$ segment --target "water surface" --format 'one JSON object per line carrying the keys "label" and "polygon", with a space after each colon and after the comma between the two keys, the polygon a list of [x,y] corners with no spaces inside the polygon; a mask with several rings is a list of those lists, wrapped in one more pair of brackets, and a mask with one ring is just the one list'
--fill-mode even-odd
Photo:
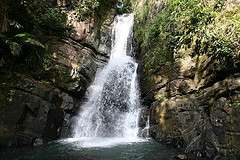
{"label": "water surface", "polygon": [[[50,143],[47,145],[38,147],[31,149],[25,149],[9,150],[1,151],[0,155],[0,159],[7,160],[172,160],[177,153],[175,149],[158,143],[151,140],[140,140],[133,142],[129,140],[120,140],[116,138],[113,139],[109,138],[104,138],[98,139],[96,138],[91,140],[89,139],[84,140],[82,139],[67,139]],[[116,143],[119,141],[122,143]]]}

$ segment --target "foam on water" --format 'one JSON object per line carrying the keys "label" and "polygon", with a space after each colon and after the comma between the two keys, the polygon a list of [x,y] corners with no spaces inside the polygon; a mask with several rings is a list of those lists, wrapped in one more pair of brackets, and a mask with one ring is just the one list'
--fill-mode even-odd
{"label": "foam on water", "polygon": [[60,142],[58,143],[65,144],[70,144],[76,147],[85,148],[95,148],[99,147],[104,148],[109,148],[120,145],[124,145],[136,143],[141,143],[146,142],[146,139],[135,138],[117,137],[81,137],[79,138],[70,138],[58,141]]}

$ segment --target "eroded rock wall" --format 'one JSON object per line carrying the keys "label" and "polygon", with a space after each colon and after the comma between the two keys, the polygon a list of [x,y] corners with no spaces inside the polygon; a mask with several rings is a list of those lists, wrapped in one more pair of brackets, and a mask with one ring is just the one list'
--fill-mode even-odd
{"label": "eroded rock wall", "polygon": [[[150,114],[150,133],[153,138],[159,141],[174,145],[178,147],[183,148],[189,159],[210,159],[219,158],[224,155],[232,159],[236,159],[239,154],[240,144],[240,135],[239,131],[240,123],[239,115],[240,89],[240,79],[239,51],[238,47],[234,47],[233,52],[228,52],[234,56],[221,60],[214,55],[217,51],[216,49],[212,55],[205,50],[203,54],[198,52],[202,42],[193,37],[184,42],[177,38],[172,41],[167,41],[179,33],[177,29],[183,29],[182,35],[191,37],[194,31],[183,30],[188,14],[180,15],[179,28],[175,28],[174,19],[168,19],[168,5],[174,6],[173,1],[152,1],[134,1],[133,6],[136,13],[135,39],[138,41],[138,55],[139,59],[142,63],[140,70],[141,78],[141,84],[143,103],[146,108],[142,118],[146,120],[146,114]],[[239,1],[224,1],[223,8],[219,13],[220,17],[210,20],[215,23],[212,27],[210,32],[222,25],[228,26],[227,21],[218,20],[228,18],[223,18],[228,11],[234,14],[234,10],[239,7]],[[203,4],[210,7],[217,1],[198,1],[199,5]],[[172,15],[179,12],[184,12],[185,10],[181,11],[181,4],[179,4],[178,10],[172,11]],[[233,43],[238,43],[237,37]],[[237,26],[233,22],[230,26]],[[223,31],[222,34],[227,34],[227,31]],[[165,24],[169,28],[163,28]],[[185,6],[190,5],[186,2]],[[237,36],[236,31],[232,30]],[[144,121],[139,124],[145,124]],[[207,23],[205,27],[209,27]],[[207,34],[208,32],[202,33]]]}
{"label": "eroded rock wall", "polygon": [[110,13],[103,21],[101,25],[97,24],[94,18],[82,22],[70,17],[73,11],[65,10],[69,16],[68,25],[72,27],[71,33],[68,37],[62,38],[50,36],[45,36],[45,41],[48,47],[48,56],[45,57],[43,69],[34,71],[21,71],[12,69],[8,70],[1,68],[0,89],[0,147],[15,147],[39,145],[58,138],[70,136],[71,127],[73,122],[72,117],[77,114],[87,88],[93,80],[98,69],[103,67],[109,59],[111,43],[111,24],[114,18],[114,14]]}

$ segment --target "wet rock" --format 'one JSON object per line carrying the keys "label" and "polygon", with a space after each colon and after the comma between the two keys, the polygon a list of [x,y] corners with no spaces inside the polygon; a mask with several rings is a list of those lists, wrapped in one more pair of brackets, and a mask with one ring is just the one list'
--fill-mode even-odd
{"label": "wet rock", "polygon": [[[103,66],[104,62],[96,55],[98,55],[97,51],[80,44],[70,39],[64,39],[60,40],[53,37],[48,37],[47,39],[51,53],[44,71],[34,73],[33,77],[24,75],[23,73],[19,74],[13,73],[1,73],[0,88],[0,98],[1,102],[0,107],[0,114],[2,115],[0,118],[0,146],[33,146],[36,138],[41,137],[44,143],[50,140],[56,139],[63,135],[69,135],[71,127],[69,121],[71,121],[71,115],[75,115],[78,110],[80,105],[81,99],[84,95],[87,88],[94,78],[96,72],[99,67]],[[56,90],[61,98],[56,98]]]}
{"label": "wet rock", "polygon": [[72,40],[79,42],[87,47],[88,47],[97,52],[96,56],[103,62],[107,62],[110,56],[111,48],[111,39],[112,29],[114,18],[114,14],[113,12],[109,12],[102,21],[100,26],[98,20],[100,19],[91,18],[84,21],[79,21],[79,20],[76,16],[76,11],[67,11],[68,19],[68,23],[72,28],[72,32],[70,36]]}
{"label": "wet rock", "polygon": [[43,140],[40,138],[36,138],[33,143],[33,146],[38,146],[43,145]]}
{"label": "wet rock", "polygon": [[[83,22],[78,21],[75,16],[75,12],[71,10],[72,1],[66,0],[48,0],[54,6],[61,7],[62,11],[67,13],[69,26],[72,26],[73,31],[70,35],[64,39],[60,39],[56,37],[45,37],[45,41],[49,47],[49,55],[45,60],[44,67],[41,71],[37,71],[33,73],[12,73],[5,72],[1,73],[0,86],[0,146],[29,146],[39,144],[36,141],[39,137],[44,143],[50,140],[56,139],[62,136],[69,136],[72,123],[72,117],[76,114],[79,109],[80,104],[87,88],[91,83],[95,76],[96,71],[104,66],[109,59],[111,47],[111,33],[114,16],[111,12],[106,17],[100,25],[94,17]],[[4,30],[4,24],[0,24],[0,29]],[[55,90],[61,98],[56,98]],[[6,18],[1,15],[0,17]],[[0,59],[0,65],[2,63]]]}
{"label": "wet rock", "polygon": [[141,107],[143,108],[141,111],[139,118],[138,126],[142,129],[146,126],[146,121],[147,123],[148,116],[150,116],[150,110],[146,108],[148,107],[146,106]]}
{"label": "wet rock", "polygon": [[[220,82],[215,83],[213,86],[206,88],[197,94],[181,95],[169,98],[160,103],[155,103],[152,114],[150,132],[152,136],[160,141],[166,141],[166,139],[170,139],[175,144],[179,144],[182,146],[187,146],[186,151],[188,153],[194,154],[193,157],[200,154],[204,157],[214,158],[219,152],[223,153],[227,151],[224,147],[232,148],[232,152],[236,152],[239,140],[238,134],[239,130],[237,126],[240,122],[239,116],[236,115],[240,113],[237,109],[230,107],[232,104],[231,100],[221,96],[229,92],[233,93],[240,89],[239,78],[230,77]],[[239,97],[235,95],[229,97],[234,101],[238,101]],[[212,100],[215,95],[216,99]],[[179,137],[179,141],[175,139]],[[234,138],[234,141],[230,140]]]}
{"label": "wet rock", "polygon": [[[201,43],[193,40],[192,46],[183,44],[181,47],[174,47],[174,50],[167,53],[174,55],[170,61],[157,65],[149,65],[148,59],[149,55],[155,55],[155,48],[158,49],[160,44],[152,44],[142,45],[144,34],[140,35],[136,34],[136,37],[140,39],[139,46],[144,46],[138,49],[139,58],[143,63],[141,79],[141,86],[143,93],[144,103],[149,105],[151,115],[150,122],[150,132],[151,136],[159,141],[174,144],[185,149],[187,156],[191,155],[189,159],[219,159],[219,155],[236,155],[240,148],[239,139],[239,108],[239,96],[240,86],[239,76],[240,65],[238,50],[234,53],[234,56],[221,60],[208,53],[200,53],[196,51],[200,47]],[[138,16],[137,24],[148,24],[148,22],[156,22],[155,19],[162,9],[167,5],[165,1],[153,1],[146,3],[140,1],[134,3],[135,10],[141,11],[147,3],[150,9],[145,18]],[[239,2],[235,0],[229,0],[224,2],[222,7],[228,11],[233,10],[233,8],[239,6]],[[173,27],[168,28],[168,32],[175,32]],[[142,28],[137,26],[136,30],[141,31]],[[148,54],[152,49],[152,54]]]}
{"label": "wet rock", "polygon": [[176,156],[175,159],[180,160],[187,160],[187,156],[183,154],[180,154]]}
{"label": "wet rock", "polygon": [[71,93],[83,95],[85,92],[87,87],[93,79],[97,69],[98,65],[97,63],[100,63],[96,57],[96,53],[90,49],[83,46],[69,39],[67,40],[56,40],[50,39],[50,48],[52,51],[52,58],[49,63],[49,66],[47,66],[46,71],[42,73],[41,77],[55,84],[57,87],[62,88]]}
{"label": "wet rock", "polygon": [[[61,91],[57,90],[51,85],[45,82],[41,82],[25,76],[23,75],[7,75],[1,74],[5,76],[3,76],[0,81],[0,96],[4,101],[0,105],[0,147],[9,146],[33,146],[37,138],[43,139],[45,143],[49,139],[54,139],[59,137],[61,131],[62,121],[64,117],[64,112],[61,103],[63,104],[67,103],[66,99],[58,98],[61,96]],[[58,94],[60,96],[56,98]]]}
{"label": "wet rock", "polygon": [[46,142],[60,138],[61,133],[63,124],[64,116],[64,112],[62,108],[61,107],[63,99],[62,99],[57,91],[50,93],[50,101],[52,105],[52,108],[50,108],[47,115],[47,119],[45,127],[43,133],[43,141]]}
{"label": "wet rock", "polygon": [[72,10],[72,11],[67,12],[68,20],[68,25],[72,27],[72,32],[70,36],[70,37],[76,41],[81,41],[86,39],[93,31],[95,23],[95,20],[92,18],[85,21],[80,21],[78,20],[76,11]]}

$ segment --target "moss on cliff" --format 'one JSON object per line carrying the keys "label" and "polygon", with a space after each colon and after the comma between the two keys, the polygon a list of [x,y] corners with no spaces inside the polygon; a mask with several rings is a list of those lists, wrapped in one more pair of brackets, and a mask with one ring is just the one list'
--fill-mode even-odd
{"label": "moss on cliff", "polygon": [[225,67],[233,68],[232,64],[236,62],[239,55],[239,47],[240,27],[239,22],[240,8],[239,3],[233,4],[227,1],[219,0],[204,1],[200,0],[167,0],[159,2],[153,1],[142,1],[134,3],[135,8],[137,25],[135,25],[135,34],[141,45],[141,48],[146,51],[143,58],[144,64],[144,69],[145,77],[150,77],[154,75],[154,73],[158,71],[159,67],[167,62],[172,63],[178,57],[189,55],[193,57],[197,55],[206,55],[209,57],[213,57],[219,61],[218,68],[227,68]]}

